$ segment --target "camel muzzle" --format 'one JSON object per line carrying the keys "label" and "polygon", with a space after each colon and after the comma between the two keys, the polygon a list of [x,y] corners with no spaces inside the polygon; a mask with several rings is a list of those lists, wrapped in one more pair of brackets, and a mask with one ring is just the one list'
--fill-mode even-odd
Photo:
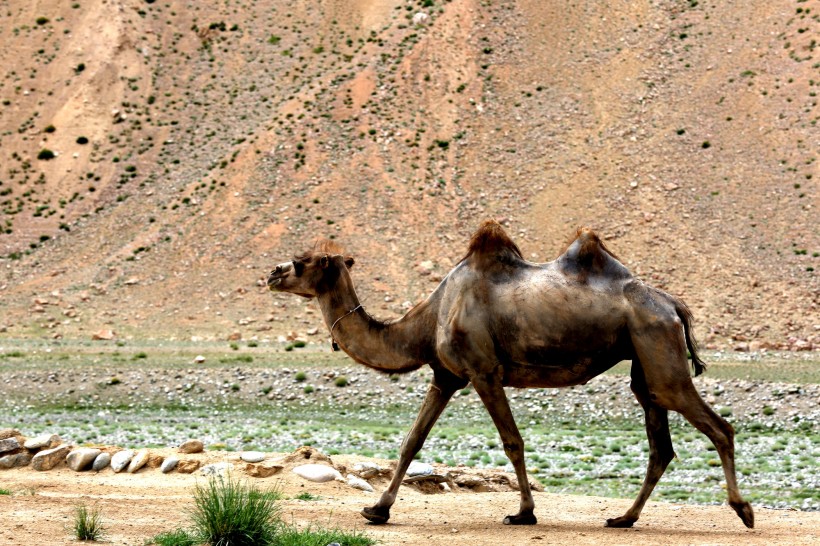
{"label": "camel muzzle", "polygon": [[281,283],[283,279],[291,270],[293,268],[292,263],[288,262],[289,263],[279,264],[272,270],[267,279],[267,284],[268,288],[272,290]]}

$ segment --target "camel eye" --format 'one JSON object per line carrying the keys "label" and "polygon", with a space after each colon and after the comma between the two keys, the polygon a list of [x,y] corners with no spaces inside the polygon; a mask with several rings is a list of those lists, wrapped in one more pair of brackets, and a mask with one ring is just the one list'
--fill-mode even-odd
{"label": "camel eye", "polygon": [[302,275],[305,269],[305,264],[302,262],[297,260],[293,262],[294,271],[294,275],[298,277]]}

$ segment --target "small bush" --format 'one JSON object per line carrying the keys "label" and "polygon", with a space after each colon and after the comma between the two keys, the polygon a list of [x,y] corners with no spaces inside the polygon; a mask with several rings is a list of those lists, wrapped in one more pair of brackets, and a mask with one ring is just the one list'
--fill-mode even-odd
{"label": "small bush", "polygon": [[55,126],[50,124],[44,128],[44,132],[49,133],[53,133],[56,131],[56,127]]}
{"label": "small bush", "polygon": [[52,150],[46,149],[41,149],[37,156],[38,161],[39,160],[50,160],[56,157],[56,155]]}
{"label": "small bush", "polygon": [[101,515],[98,509],[88,510],[87,506],[81,505],[76,508],[73,529],[75,538],[81,541],[96,541],[102,537],[103,533],[103,527],[101,521]]}
{"label": "small bush", "polygon": [[84,145],[88,143],[89,142],[88,138],[84,136],[81,136],[76,139],[76,143],[82,145]]}
{"label": "small bush", "polygon": [[305,381],[307,377],[305,372],[300,371],[296,373],[294,377],[295,381],[300,382]]}
{"label": "small bush", "polygon": [[11,490],[3,488],[0,488],[0,495],[12,495]]}
{"label": "small bush", "polygon": [[201,543],[198,539],[189,532],[182,529],[178,529],[173,531],[162,533],[146,541],[146,544],[150,545],[167,546],[196,546]]}
{"label": "small bush", "polygon": [[50,22],[50,20],[46,17],[41,17],[43,16],[36,18],[36,24],[41,26],[46,24]]}
{"label": "small bush", "polygon": [[346,387],[348,384],[348,379],[344,376],[340,376],[335,379],[334,384],[338,387]]}
{"label": "small bush", "polygon": [[275,541],[279,512],[275,502],[281,496],[276,492],[262,492],[252,486],[220,476],[209,480],[205,486],[197,485],[194,493],[195,507],[191,515],[197,535],[207,544],[216,545],[249,546],[270,544]]}
{"label": "small bush", "polygon": [[294,340],[293,346],[297,348],[302,348],[306,346],[306,342],[302,340],[296,340],[295,342]]}
{"label": "small bush", "polygon": [[314,387],[310,385],[306,385],[303,389],[303,392],[306,394],[310,394],[314,392]]}

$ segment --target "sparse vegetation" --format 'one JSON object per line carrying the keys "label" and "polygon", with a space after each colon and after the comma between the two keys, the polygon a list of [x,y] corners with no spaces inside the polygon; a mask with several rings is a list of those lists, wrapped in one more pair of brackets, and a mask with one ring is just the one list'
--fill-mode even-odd
{"label": "sparse vegetation", "polygon": [[99,541],[103,536],[103,530],[102,519],[100,511],[95,508],[89,510],[84,504],[76,507],[74,515],[73,528],[73,533],[76,539],[80,541]]}

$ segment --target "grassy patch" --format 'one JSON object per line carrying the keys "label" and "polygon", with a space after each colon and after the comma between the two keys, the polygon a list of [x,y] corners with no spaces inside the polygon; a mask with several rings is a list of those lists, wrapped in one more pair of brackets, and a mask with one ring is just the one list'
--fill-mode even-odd
{"label": "grassy patch", "polygon": [[75,510],[73,529],[73,533],[77,540],[84,541],[96,541],[102,538],[104,529],[102,524],[100,511],[97,508],[89,510],[85,505],[80,505]]}

